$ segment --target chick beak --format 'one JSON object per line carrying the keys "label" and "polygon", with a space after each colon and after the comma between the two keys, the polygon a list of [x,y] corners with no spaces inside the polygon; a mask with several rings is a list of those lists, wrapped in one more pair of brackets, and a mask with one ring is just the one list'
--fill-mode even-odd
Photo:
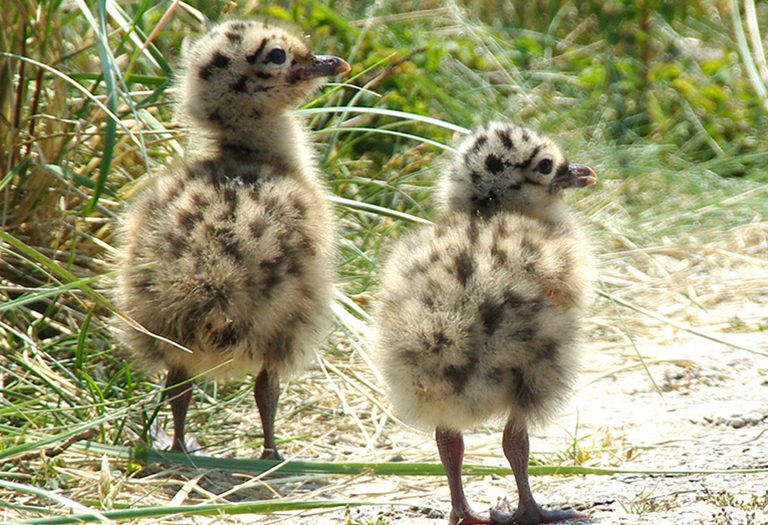
{"label": "chick beak", "polygon": [[596,184],[597,176],[591,168],[585,165],[577,164],[570,164],[567,169],[555,175],[549,185],[550,191],[557,191],[561,189],[574,187],[579,188]]}
{"label": "chick beak", "polygon": [[327,55],[312,55],[307,62],[298,64],[289,74],[289,80],[293,82],[298,81],[331,76],[348,72],[351,69],[349,64],[339,57]]}

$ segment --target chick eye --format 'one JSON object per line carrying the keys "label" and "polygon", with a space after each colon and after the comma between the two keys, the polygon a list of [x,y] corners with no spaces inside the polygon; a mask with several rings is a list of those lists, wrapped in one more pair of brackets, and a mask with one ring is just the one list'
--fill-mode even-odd
{"label": "chick eye", "polygon": [[535,170],[545,175],[551,173],[553,166],[551,159],[545,158],[539,162]]}
{"label": "chick eye", "polygon": [[273,48],[266,56],[264,62],[267,63],[282,64],[286,61],[287,55],[286,57],[286,53],[283,49],[277,48]]}

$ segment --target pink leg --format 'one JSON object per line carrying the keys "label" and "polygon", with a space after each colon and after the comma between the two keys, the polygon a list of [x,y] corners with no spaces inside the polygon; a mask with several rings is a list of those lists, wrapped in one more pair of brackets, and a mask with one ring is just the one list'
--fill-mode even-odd
{"label": "pink leg", "polygon": [[280,460],[284,459],[282,455],[277,451],[274,429],[274,424],[279,394],[279,379],[275,373],[270,373],[266,370],[262,370],[257,377],[254,389],[254,396],[261,419],[264,437],[264,449],[259,459]]}
{"label": "pink leg", "polygon": [[171,450],[187,452],[185,440],[185,422],[187,411],[191,401],[192,393],[192,384],[189,380],[190,378],[185,369],[173,368],[168,371],[166,383],[166,395],[170,402],[174,425],[174,432]]}
{"label": "pink leg", "polygon": [[491,511],[491,523],[495,525],[531,525],[555,522],[563,520],[588,518],[586,514],[573,510],[546,510],[541,508],[534,499],[529,484],[528,472],[529,450],[529,440],[526,428],[511,421],[506,424],[503,435],[503,449],[513,471],[518,490],[519,501],[517,510],[512,514],[502,512],[496,509]]}
{"label": "pink leg", "polygon": [[469,506],[464,493],[461,478],[461,469],[463,461],[464,451],[463,437],[461,432],[442,428],[436,428],[436,440],[440,457],[446,472],[451,498],[452,509],[449,520],[449,525],[462,525],[489,524],[488,519],[476,515]]}

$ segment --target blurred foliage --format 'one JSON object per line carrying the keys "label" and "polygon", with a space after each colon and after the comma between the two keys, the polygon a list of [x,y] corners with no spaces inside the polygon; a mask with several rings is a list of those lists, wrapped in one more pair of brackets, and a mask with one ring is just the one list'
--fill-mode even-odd
{"label": "blurred foliage", "polygon": [[[600,121],[607,121],[607,138],[618,143],[632,144],[641,139],[674,146],[675,154],[694,161],[765,151],[766,102],[756,94],[744,70],[732,32],[732,15],[729,2],[641,0],[637,1],[577,2],[538,1],[505,10],[509,3],[495,2],[502,17],[487,17],[487,21],[510,40],[516,65],[529,74],[544,68],[557,69],[561,75],[575,76],[554,82],[550,89],[578,103],[585,127],[598,126]],[[744,175],[754,164],[749,161],[742,163],[725,163],[717,170],[724,175]],[[768,7],[763,3],[759,14],[765,24]]]}
{"label": "blurred foliage", "polygon": [[[760,97],[749,80],[734,34],[734,23],[744,25],[743,13],[731,13],[731,2],[692,0],[673,2],[660,0],[590,1],[539,0],[533,3],[492,0],[457,5],[443,2],[334,3],[335,10],[330,17],[326,8],[315,2],[268,3],[254,11],[299,22],[310,33],[337,40],[339,48],[357,51],[357,71],[385,58],[409,57],[375,86],[383,98],[374,102],[379,106],[429,114],[465,126],[500,115],[530,119],[548,130],[579,129],[611,143],[631,145],[642,141],[666,146],[675,158],[691,162],[719,159],[711,168],[720,175],[744,175],[765,165],[768,101]],[[756,16],[764,28],[768,22],[768,5],[761,3]],[[354,153],[369,154],[377,145],[363,140]],[[390,147],[381,152],[385,158],[393,153]]]}

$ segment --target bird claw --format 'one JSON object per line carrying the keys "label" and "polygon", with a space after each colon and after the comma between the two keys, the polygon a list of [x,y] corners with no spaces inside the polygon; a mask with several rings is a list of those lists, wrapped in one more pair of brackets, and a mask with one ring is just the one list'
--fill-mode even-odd
{"label": "bird claw", "polygon": [[151,440],[153,448],[157,450],[166,450],[174,452],[183,452],[198,455],[207,455],[204,451],[202,446],[193,435],[185,438],[184,447],[180,450],[173,447],[173,439],[163,428],[156,424],[151,424],[149,431],[149,436]]}
{"label": "bird claw", "polygon": [[510,513],[510,508],[508,498],[504,497],[497,502],[496,506],[491,509],[491,513],[497,512]]}
{"label": "bird claw", "polygon": [[532,525],[587,518],[588,514],[574,510],[547,510],[542,508],[535,504],[532,506],[519,507],[514,513],[509,513],[509,504],[505,498],[490,511],[490,525]]}
{"label": "bird claw", "polygon": [[510,511],[510,507],[509,502],[506,497],[501,499],[497,502],[496,506],[490,509],[490,525],[511,525],[516,523],[514,516]]}
{"label": "bird claw", "polygon": [[173,441],[171,437],[162,427],[155,423],[153,423],[149,429],[149,435],[153,448],[160,450],[170,450],[172,446]]}
{"label": "bird claw", "polygon": [[513,514],[509,512],[509,506],[507,500],[505,499],[490,510],[490,525],[512,525],[517,523]]}
{"label": "bird claw", "polygon": [[470,509],[461,515],[452,510],[449,520],[449,525],[490,525],[491,521],[487,518],[479,516],[472,511]]}

